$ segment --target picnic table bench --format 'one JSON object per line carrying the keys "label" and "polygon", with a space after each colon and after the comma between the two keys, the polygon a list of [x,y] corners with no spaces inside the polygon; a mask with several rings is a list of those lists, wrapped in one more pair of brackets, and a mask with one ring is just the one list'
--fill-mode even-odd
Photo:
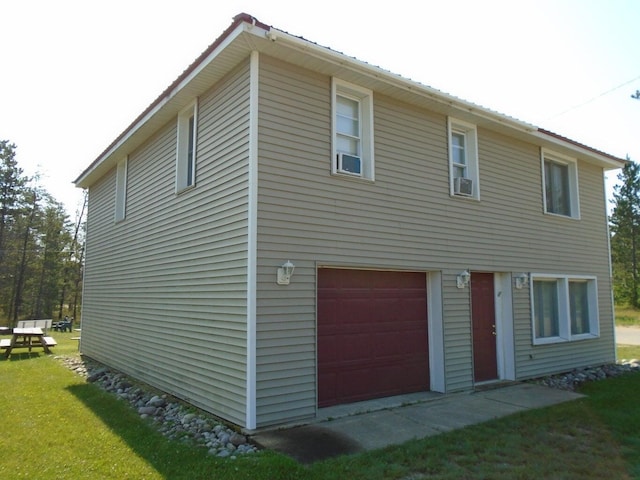
{"label": "picnic table bench", "polygon": [[51,329],[52,325],[52,319],[35,319],[33,320],[22,320],[17,322],[17,328],[39,328],[43,330],[46,335],[47,329]]}
{"label": "picnic table bench", "polygon": [[38,327],[24,328],[13,328],[13,334],[11,339],[0,339],[0,350],[5,350],[5,357],[9,357],[14,348],[28,348],[30,353],[33,347],[41,346],[46,353],[51,353],[49,348],[58,344],[53,337],[46,336],[42,329]]}

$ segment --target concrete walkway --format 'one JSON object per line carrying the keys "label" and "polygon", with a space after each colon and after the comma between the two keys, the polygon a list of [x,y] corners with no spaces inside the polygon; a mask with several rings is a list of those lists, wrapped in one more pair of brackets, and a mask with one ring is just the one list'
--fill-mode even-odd
{"label": "concrete walkway", "polygon": [[616,344],[623,345],[640,345],[640,327],[615,327],[616,340]]}
{"label": "concrete walkway", "polygon": [[[429,393],[424,401],[393,408],[385,407],[377,410],[320,421],[310,425],[259,432],[252,436],[252,440],[262,447],[282,452],[303,463],[310,463],[334,456],[382,448],[434,435],[531,409],[544,407],[581,398],[580,394],[527,383],[520,383],[489,390],[445,395]],[[332,409],[322,409],[319,414],[325,418],[331,417],[325,412]],[[354,407],[362,411],[362,405]]]}

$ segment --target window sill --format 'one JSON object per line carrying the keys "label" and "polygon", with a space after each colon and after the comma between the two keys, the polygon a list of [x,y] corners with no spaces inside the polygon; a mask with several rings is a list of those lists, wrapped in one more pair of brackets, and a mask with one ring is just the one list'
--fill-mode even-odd
{"label": "window sill", "polygon": [[472,196],[452,193],[450,193],[450,197],[452,198],[461,199],[467,201],[473,201],[480,202],[480,198],[478,196],[470,195]]}
{"label": "window sill", "polygon": [[534,339],[532,343],[535,346],[563,343],[568,343],[587,340],[600,338],[598,334],[592,334],[583,334],[571,336],[570,338],[558,337],[550,337]]}
{"label": "window sill", "polygon": [[181,189],[176,189],[175,194],[177,196],[179,196],[185,194],[190,191],[194,190],[196,187],[196,185],[194,184],[189,186],[188,186],[180,188]]}
{"label": "window sill", "polygon": [[543,211],[544,215],[548,215],[548,216],[560,219],[564,219],[568,220],[579,221],[581,217],[577,216],[572,216],[554,213],[553,212]]}
{"label": "window sill", "polygon": [[376,181],[372,178],[362,177],[361,176],[345,174],[337,172],[331,172],[331,176],[337,178],[343,179],[351,181],[367,183],[373,184]]}

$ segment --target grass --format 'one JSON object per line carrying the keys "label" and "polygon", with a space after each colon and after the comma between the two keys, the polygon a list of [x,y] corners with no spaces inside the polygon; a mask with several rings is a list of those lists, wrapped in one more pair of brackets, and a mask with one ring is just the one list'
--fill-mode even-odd
{"label": "grass", "polygon": [[640,327],[640,310],[637,310],[630,307],[616,305],[615,310],[615,322],[616,326],[635,326]]}
{"label": "grass", "polygon": [[628,345],[617,345],[617,359],[626,359],[628,360],[633,359],[640,359],[640,346]]}
{"label": "grass", "polygon": [[[262,452],[233,460],[210,457],[206,452],[163,437],[146,421],[141,419],[125,404],[68,370],[55,356],[35,352],[12,355],[10,360],[0,360],[0,410],[2,417],[0,476],[8,478],[105,479],[311,479],[457,479],[612,478],[619,479],[640,478],[640,409],[633,406],[640,395],[640,373],[585,385],[583,391],[589,396],[578,401],[523,413],[430,438],[371,452],[336,458],[306,466],[274,452]],[[78,346],[71,333],[53,333],[59,344],[55,349],[56,355],[76,355]],[[640,347],[620,347],[619,358],[640,357]]]}

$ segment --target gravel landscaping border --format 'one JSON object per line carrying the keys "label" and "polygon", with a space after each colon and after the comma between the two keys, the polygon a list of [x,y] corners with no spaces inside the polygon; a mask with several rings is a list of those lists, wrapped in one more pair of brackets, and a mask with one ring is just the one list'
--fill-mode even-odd
{"label": "gravel landscaping border", "polygon": [[233,430],[212,416],[187,404],[180,400],[167,394],[155,393],[151,387],[132,380],[126,375],[85,357],[76,357],[56,356],[65,366],[95,385],[129,403],[143,419],[150,419],[161,434],[168,438],[207,449],[210,455],[235,459],[238,455],[253,454],[259,449],[250,443],[247,437]]}
{"label": "gravel landscaping border", "polygon": [[575,391],[582,383],[601,380],[611,377],[616,377],[631,372],[640,371],[640,360],[636,359],[624,359],[614,364],[606,364],[601,366],[578,368],[568,372],[542,377],[532,381],[536,383],[558,389]]}
{"label": "gravel landscaping border", "polygon": [[[137,411],[141,418],[150,419],[161,434],[170,439],[206,448],[210,455],[235,459],[238,455],[253,454],[259,449],[251,443],[247,437],[235,431],[214,417],[172,396],[161,393],[154,393],[152,387],[132,380],[126,375],[83,356],[77,357],[57,356],[67,368],[86,378],[87,382],[92,383],[126,401]],[[537,378],[529,381],[554,388],[574,391],[583,383],[619,376],[629,372],[640,371],[640,359],[622,360],[617,363],[593,367],[578,368],[569,372]]]}

